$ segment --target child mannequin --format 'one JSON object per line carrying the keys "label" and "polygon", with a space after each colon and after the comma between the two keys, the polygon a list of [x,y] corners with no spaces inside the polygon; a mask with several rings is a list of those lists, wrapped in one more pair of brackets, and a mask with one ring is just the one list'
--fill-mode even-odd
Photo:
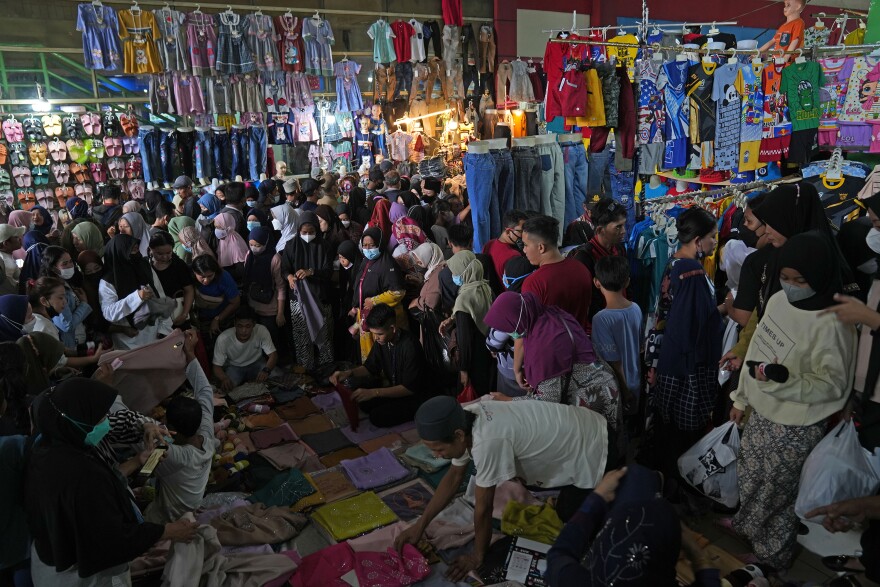
{"label": "child mannequin", "polygon": [[[783,4],[783,11],[786,21],[777,31],[773,39],[761,47],[761,51],[781,49],[787,51],[793,51],[800,47],[804,47],[804,22],[801,18],[801,14],[805,6],[805,0],[785,0]],[[786,62],[790,56],[786,55]]]}

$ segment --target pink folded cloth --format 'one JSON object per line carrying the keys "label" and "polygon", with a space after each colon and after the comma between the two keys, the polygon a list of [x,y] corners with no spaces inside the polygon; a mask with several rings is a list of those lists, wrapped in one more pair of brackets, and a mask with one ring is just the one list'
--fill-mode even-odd
{"label": "pink folded cloth", "polygon": [[293,442],[260,450],[258,454],[267,460],[276,468],[280,470],[292,468],[299,468],[309,471],[305,467],[310,460],[313,467],[316,463],[319,468],[323,468],[317,459],[315,454],[308,446],[301,442]]}
{"label": "pink folded cloth", "polygon": [[258,449],[264,449],[298,440],[298,437],[287,422],[273,428],[250,432],[250,437],[254,445]]}

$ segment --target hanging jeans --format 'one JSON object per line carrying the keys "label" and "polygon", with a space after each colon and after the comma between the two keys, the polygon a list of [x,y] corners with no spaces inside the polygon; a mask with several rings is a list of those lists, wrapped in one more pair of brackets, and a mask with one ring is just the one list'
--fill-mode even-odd
{"label": "hanging jeans", "polygon": [[[463,71],[463,82],[464,94],[468,96],[480,94],[480,78],[476,65],[465,65]],[[474,90],[470,91],[471,84],[473,84]]]}
{"label": "hanging jeans", "polygon": [[481,74],[492,73],[495,71],[495,67],[496,47],[493,27],[490,25],[481,25],[479,35],[479,70]]}
{"label": "hanging jeans", "polygon": [[375,97],[376,101],[386,100],[390,101],[396,90],[397,81],[394,66],[390,64],[386,65],[380,64],[376,64],[375,78],[376,84]]}
{"label": "hanging jeans", "polygon": [[212,127],[214,134],[213,155],[216,177],[223,179],[229,180],[233,177],[227,164],[230,158],[231,144],[230,134],[222,127]]}
{"label": "hanging jeans", "polygon": [[139,150],[141,157],[142,170],[145,182],[150,183],[159,179],[160,173],[159,148],[159,131],[153,128],[140,127],[138,133],[138,138]]}
{"label": "hanging jeans", "polygon": [[565,184],[565,216],[562,228],[566,227],[584,213],[583,205],[586,201],[588,182],[588,163],[584,146],[581,141],[560,143],[563,157]]}
{"label": "hanging jeans", "polygon": [[405,90],[409,98],[412,94],[413,90],[413,63],[405,62],[403,63],[398,63],[395,68],[395,72],[397,83],[392,95],[394,100],[400,96],[401,91]]}
{"label": "hanging jeans", "polygon": [[508,94],[507,86],[508,82],[512,82],[513,74],[513,68],[510,62],[504,61],[497,66],[496,86],[497,87],[495,100],[499,107],[506,101]]}
{"label": "hanging jeans", "polygon": [[502,233],[501,219],[506,212],[514,209],[515,195],[515,176],[513,159],[510,152],[505,149],[490,150],[495,163],[495,173],[496,195],[493,201],[497,202],[498,211],[496,216],[492,213],[492,209],[490,205],[490,227],[493,237]]}
{"label": "hanging jeans", "polygon": [[614,164],[614,157],[610,157],[610,168],[609,179],[611,186],[611,197],[616,201],[623,205],[627,212],[626,229],[626,234],[629,235],[636,222],[635,215],[634,187],[635,183],[635,172],[631,171],[619,171]]}
{"label": "hanging jeans", "polygon": [[250,174],[251,180],[255,181],[259,179],[261,173],[267,173],[267,136],[265,127],[255,125],[250,126],[250,148],[249,152]]}
{"label": "hanging jeans", "polygon": [[176,178],[174,174],[174,157],[176,150],[176,131],[172,129],[160,129],[159,151],[161,175],[164,183],[173,183]]}
{"label": "hanging jeans", "polygon": [[194,131],[183,131],[177,130],[177,149],[178,155],[183,172],[183,175],[192,178],[194,177],[194,167],[193,163],[194,157]]}
{"label": "hanging jeans", "polygon": [[536,147],[513,147],[512,152],[515,174],[515,189],[514,208],[523,211],[541,211],[541,166]]}
{"label": "hanging jeans", "polygon": [[612,191],[612,186],[610,176],[610,166],[613,155],[608,144],[603,151],[595,153],[591,152],[588,159],[590,172],[588,183],[588,193],[590,196],[611,197]]}
{"label": "hanging jeans", "polygon": [[413,81],[409,96],[409,100],[411,104],[417,98],[425,99],[429,89],[426,84],[429,76],[429,69],[426,64],[419,63],[414,65],[413,70]]}
{"label": "hanging jeans", "polygon": [[232,156],[232,165],[231,174],[233,178],[240,176],[243,178],[248,174],[247,157],[249,146],[248,134],[246,128],[233,128],[230,131],[229,135],[231,144]]}
{"label": "hanging jeans", "polygon": [[473,251],[481,251],[484,244],[497,234],[491,230],[491,223],[492,207],[496,218],[496,224],[501,224],[498,214],[497,191],[495,181],[496,173],[494,157],[489,153],[479,154],[467,153],[464,158],[464,166],[474,230]]}
{"label": "hanging jeans", "polygon": [[541,210],[544,215],[555,218],[560,224],[560,237],[564,231],[565,211],[565,179],[563,155],[558,143],[539,144],[536,148],[541,162]]}
{"label": "hanging jeans", "polygon": [[211,155],[212,149],[212,144],[210,132],[195,130],[195,143],[194,148],[196,175],[197,177],[206,179],[212,177]]}
{"label": "hanging jeans", "polygon": [[439,79],[440,85],[441,95],[444,101],[448,98],[447,93],[447,83],[446,81],[447,75],[445,62],[437,58],[431,58],[427,64],[429,72],[426,84],[426,101],[430,104],[433,100],[434,87]]}

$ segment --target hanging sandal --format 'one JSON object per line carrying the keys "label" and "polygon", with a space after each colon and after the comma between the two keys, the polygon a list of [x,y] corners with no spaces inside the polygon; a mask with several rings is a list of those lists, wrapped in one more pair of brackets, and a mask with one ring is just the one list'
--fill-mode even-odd
{"label": "hanging sandal", "polygon": [[33,190],[29,188],[23,188],[16,190],[16,198],[20,208],[26,211],[30,211],[36,204],[36,196]]}
{"label": "hanging sandal", "polygon": [[33,178],[33,182],[35,186],[43,186],[48,185],[49,181],[49,170],[47,166],[43,165],[38,165],[40,166],[35,166],[32,170]]}
{"label": "hanging sandal", "polygon": [[118,157],[123,155],[123,145],[121,137],[116,137],[104,136],[103,143],[108,157]]}
{"label": "hanging sandal", "polygon": [[134,180],[130,180],[127,184],[128,191],[132,199],[141,201],[144,199],[146,186],[144,181],[139,179]]}
{"label": "hanging sandal", "polygon": [[21,123],[17,121],[14,117],[11,117],[3,121],[2,126],[3,133],[6,139],[9,143],[18,142],[24,140],[24,135]]}
{"label": "hanging sandal", "polygon": [[52,161],[57,162],[64,162],[67,158],[67,147],[65,143],[60,140],[56,139],[49,143],[48,150]]}
{"label": "hanging sandal", "polygon": [[66,145],[69,156],[71,160],[82,165],[88,161],[88,151],[86,150],[84,142],[78,139],[72,139],[67,141]]}
{"label": "hanging sandal", "polygon": [[135,158],[131,156],[125,166],[125,171],[127,179],[133,179],[137,178],[141,176],[141,163],[140,159]]}
{"label": "hanging sandal", "polygon": [[60,116],[56,114],[51,114],[42,116],[41,120],[45,134],[50,137],[56,137],[61,135],[62,131],[62,126]]}
{"label": "hanging sandal", "polygon": [[97,183],[106,183],[107,179],[107,173],[105,165],[102,163],[90,163],[89,167],[93,180]]}
{"label": "hanging sandal", "polygon": [[23,128],[28,141],[35,142],[42,141],[46,139],[43,127],[41,123],[38,119],[29,116],[23,123]]}
{"label": "hanging sandal", "polygon": [[9,152],[6,144],[0,143],[0,165],[5,165],[7,161]]}
{"label": "hanging sandal", "polygon": [[133,114],[130,113],[126,114],[121,114],[119,117],[119,121],[123,132],[128,138],[137,137],[139,126],[137,119]]}
{"label": "hanging sandal", "polygon": [[111,112],[106,112],[103,118],[104,132],[105,136],[112,137],[117,137],[121,134],[119,122],[117,116]]}
{"label": "hanging sandal", "polygon": [[32,176],[29,168],[22,166],[17,166],[12,168],[12,177],[14,180],[16,185],[21,188],[32,186]]}
{"label": "hanging sandal", "polygon": [[0,191],[10,191],[12,188],[11,179],[11,175],[6,169],[0,168]]}
{"label": "hanging sandal", "polygon": [[125,169],[126,165],[121,159],[117,158],[108,159],[107,168],[110,179],[115,180],[119,180],[124,179],[126,174]]}
{"label": "hanging sandal", "polygon": [[123,150],[125,155],[131,155],[139,153],[139,143],[137,137],[127,137],[122,137]]}
{"label": "hanging sandal", "polygon": [[76,117],[71,115],[62,120],[62,124],[64,131],[64,135],[71,139],[77,140],[82,138],[82,133]]}
{"label": "hanging sandal", "polygon": [[87,154],[89,162],[99,162],[105,158],[105,148],[101,139],[88,139],[83,142]]}
{"label": "hanging sandal", "polygon": [[11,144],[9,158],[12,166],[26,165],[28,162],[27,152],[28,150],[26,144],[22,142],[18,142]]}
{"label": "hanging sandal", "polygon": [[68,183],[70,179],[70,172],[69,165],[65,163],[56,163],[51,166],[52,173],[55,178],[56,182],[63,185]]}
{"label": "hanging sandal", "polygon": [[48,148],[46,143],[32,143],[29,147],[28,152],[32,165],[45,165],[47,161]]}
{"label": "hanging sandal", "polygon": [[69,165],[69,171],[73,176],[76,182],[80,184],[90,180],[87,167],[84,165],[76,162]]}
{"label": "hanging sandal", "polygon": [[55,196],[58,203],[60,207],[64,207],[68,198],[74,197],[74,191],[73,187],[69,186],[59,186],[55,188]]}
{"label": "hanging sandal", "polygon": [[40,188],[35,191],[36,198],[38,205],[39,205],[48,210],[53,210],[56,202],[52,190],[48,188]]}

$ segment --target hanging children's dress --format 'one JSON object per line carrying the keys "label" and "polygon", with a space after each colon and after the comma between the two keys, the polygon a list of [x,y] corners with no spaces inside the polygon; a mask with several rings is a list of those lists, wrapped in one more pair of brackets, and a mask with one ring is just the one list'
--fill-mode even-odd
{"label": "hanging children's dress", "polygon": [[247,41],[256,65],[259,70],[274,71],[280,68],[274,33],[274,26],[271,16],[259,14],[253,14],[246,17],[245,22],[247,34]]}
{"label": "hanging children's dress", "polygon": [[218,44],[216,63],[217,72],[230,74],[251,72],[255,70],[256,66],[250,49],[245,41],[246,23],[240,15],[228,12],[218,14],[219,27]]}
{"label": "hanging children's dress", "polygon": [[349,112],[362,110],[364,106],[362,96],[359,87],[357,77],[361,67],[357,62],[345,59],[339,62],[334,65],[334,70],[336,77],[336,88],[338,100],[336,108],[337,112]]}
{"label": "hanging children's dress", "polygon": [[302,72],[304,68],[304,46],[302,38],[302,20],[289,14],[275,16],[275,25],[279,56],[283,70],[290,72]]}
{"label": "hanging children's dress", "polygon": [[314,17],[304,19],[302,25],[302,36],[305,43],[306,56],[305,63],[305,70],[307,74],[318,76],[332,76],[334,72],[331,47],[335,40],[329,21]]}
{"label": "hanging children's dress", "polygon": [[153,13],[139,9],[120,11],[118,15],[119,37],[124,41],[124,73],[137,75],[163,72],[155,40],[161,36]]}
{"label": "hanging children's dress", "polygon": [[91,69],[112,71],[118,69],[122,52],[119,37],[117,32],[118,24],[116,12],[110,6],[97,6],[91,3],[83,3],[78,6],[77,24],[76,29],[82,33],[83,50],[85,67]]}

